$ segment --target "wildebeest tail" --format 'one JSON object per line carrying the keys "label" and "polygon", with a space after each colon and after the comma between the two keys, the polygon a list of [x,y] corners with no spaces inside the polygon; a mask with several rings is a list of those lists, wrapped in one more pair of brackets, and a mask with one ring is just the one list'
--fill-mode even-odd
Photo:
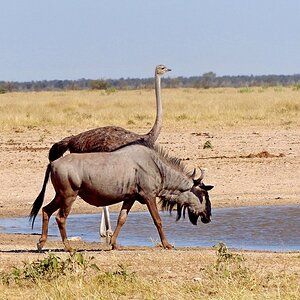
{"label": "wildebeest tail", "polygon": [[47,182],[48,182],[51,169],[51,164],[49,163],[46,170],[43,184],[42,188],[38,196],[34,202],[29,216],[30,218],[30,222],[32,219],[32,230],[33,228],[35,219],[39,211],[42,206],[44,199],[46,188]]}
{"label": "wildebeest tail", "polygon": [[48,157],[50,162],[51,162],[59,158],[68,150],[69,142],[72,137],[72,136],[68,137],[67,137],[60,141],[52,145],[52,146],[49,151]]}

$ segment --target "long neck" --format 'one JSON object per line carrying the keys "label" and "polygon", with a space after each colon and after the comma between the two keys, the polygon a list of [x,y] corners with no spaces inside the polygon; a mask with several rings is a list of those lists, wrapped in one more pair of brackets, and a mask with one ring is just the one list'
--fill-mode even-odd
{"label": "long neck", "polygon": [[149,141],[151,145],[153,145],[157,139],[160,133],[162,126],[162,112],[161,93],[161,79],[160,75],[156,73],[155,76],[155,85],[156,105],[156,117],[155,122],[151,130],[148,132],[147,136],[149,137]]}

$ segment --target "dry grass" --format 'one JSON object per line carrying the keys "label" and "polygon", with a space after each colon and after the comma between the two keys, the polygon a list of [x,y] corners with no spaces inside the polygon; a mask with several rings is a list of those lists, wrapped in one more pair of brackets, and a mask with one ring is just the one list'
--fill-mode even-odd
{"label": "dry grass", "polygon": [[[12,280],[8,283],[4,280],[0,286],[1,299],[53,299],[202,299],[299,299],[299,273],[292,271],[294,265],[299,263],[299,254],[249,254],[233,253],[229,251],[213,253],[198,250],[186,251],[155,251],[145,252],[137,251],[113,254],[100,253],[93,261],[99,268],[89,268],[89,260],[80,266],[72,259],[73,265],[65,272],[60,269],[51,274],[46,270],[42,277],[36,276],[35,272],[27,270],[26,274],[16,281]],[[64,262],[66,255],[60,254],[64,260],[59,262],[58,266]],[[100,256],[105,256],[108,260],[105,264]],[[41,268],[40,262],[37,267]]]}
{"label": "dry grass", "polygon": [[[0,95],[0,130],[9,130],[13,128],[37,126],[43,128],[55,127],[68,128],[92,128],[107,125],[118,125],[124,127],[150,127],[154,121],[155,115],[155,99],[153,90],[137,90],[135,91],[120,91],[112,93],[107,93],[103,91],[82,91],[48,92],[10,93]],[[259,88],[243,89],[219,88],[206,90],[200,89],[163,89],[162,93],[164,113],[164,122],[169,125],[188,125],[193,124],[194,127],[211,126],[240,126],[252,124],[275,125],[299,125],[300,91],[290,88]]]}

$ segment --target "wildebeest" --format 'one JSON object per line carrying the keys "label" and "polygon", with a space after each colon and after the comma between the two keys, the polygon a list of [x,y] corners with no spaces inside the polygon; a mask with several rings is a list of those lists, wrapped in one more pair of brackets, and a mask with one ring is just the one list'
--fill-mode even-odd
{"label": "wildebeest", "polygon": [[204,224],[211,221],[211,205],[208,192],[214,186],[206,186],[203,182],[203,172],[200,177],[196,175],[196,169],[190,173],[180,160],[171,157],[161,148],[154,150],[141,145],[130,145],[114,152],[104,153],[89,153],[79,154],[73,153],[65,156],[51,163],[47,167],[43,186],[41,191],[34,203],[30,215],[33,227],[35,218],[43,203],[46,186],[50,173],[52,183],[56,193],[54,199],[42,209],[42,234],[39,240],[38,249],[41,250],[47,239],[49,219],[53,212],[59,209],[56,219],[66,251],[71,251],[66,232],[66,220],[72,205],[78,195],[89,204],[96,206],[107,206],[123,201],[116,228],[111,239],[112,249],[116,248],[116,240],[120,230],[125,221],[132,206],[136,200],[143,204],[146,204],[156,226],[164,248],[173,248],[167,240],[163,232],[161,219],[157,208],[156,197],[160,198],[163,209],[172,210],[175,205],[177,206],[177,219],[180,219],[183,210],[184,215],[187,208],[190,221],[196,226],[199,216]]}

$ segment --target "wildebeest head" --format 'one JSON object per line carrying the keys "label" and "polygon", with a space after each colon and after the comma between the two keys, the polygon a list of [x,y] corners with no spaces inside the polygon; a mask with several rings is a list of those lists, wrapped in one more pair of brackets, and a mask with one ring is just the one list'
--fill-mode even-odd
{"label": "wildebeest head", "polygon": [[[204,184],[203,181],[205,170],[201,169],[201,173],[200,176],[197,176],[197,170],[195,169],[193,174],[193,178],[194,184],[190,191],[193,195],[197,197],[197,201],[199,201],[196,206],[194,205],[189,205],[183,206],[183,216],[185,217],[185,212],[187,208],[189,218],[192,224],[197,225],[198,218],[200,217],[202,222],[206,224],[211,221],[211,203],[209,197],[208,191],[212,189],[214,186]],[[178,211],[177,220],[179,220],[181,216],[182,205],[177,205],[177,213]]]}

